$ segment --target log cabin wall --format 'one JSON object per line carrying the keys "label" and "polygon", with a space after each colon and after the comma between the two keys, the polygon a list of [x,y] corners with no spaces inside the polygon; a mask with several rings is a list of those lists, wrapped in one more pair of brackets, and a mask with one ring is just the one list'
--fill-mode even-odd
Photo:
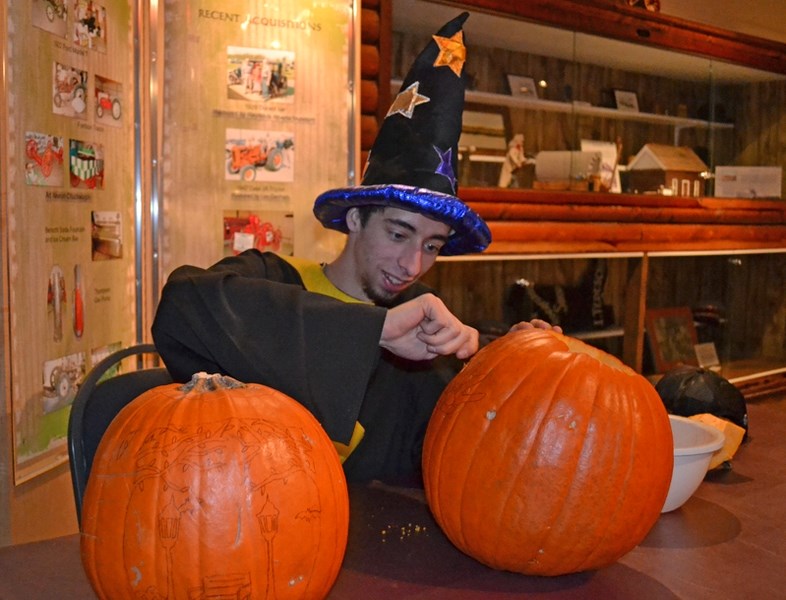
{"label": "log cabin wall", "polygon": [[361,0],[361,71],[360,92],[361,168],[365,163],[368,153],[375,139],[381,123],[390,104],[390,36],[392,0]]}

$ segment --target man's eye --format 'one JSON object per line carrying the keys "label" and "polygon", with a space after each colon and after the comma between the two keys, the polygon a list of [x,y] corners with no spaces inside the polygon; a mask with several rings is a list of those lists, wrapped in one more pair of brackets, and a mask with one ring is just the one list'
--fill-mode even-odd
{"label": "man's eye", "polygon": [[441,250],[442,246],[441,245],[433,244],[426,244],[424,248],[425,248],[425,251],[431,254],[438,254]]}

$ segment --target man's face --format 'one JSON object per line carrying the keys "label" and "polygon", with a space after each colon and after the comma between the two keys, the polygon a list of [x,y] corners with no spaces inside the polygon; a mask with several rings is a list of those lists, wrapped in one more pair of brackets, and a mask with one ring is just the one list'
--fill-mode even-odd
{"label": "man's face", "polygon": [[411,285],[433,265],[441,249],[448,240],[450,229],[448,225],[414,212],[395,208],[387,208],[370,214],[365,226],[361,224],[357,209],[351,209],[347,219],[352,239],[351,250],[357,273],[357,282],[367,299],[377,304],[387,305],[399,294]]}

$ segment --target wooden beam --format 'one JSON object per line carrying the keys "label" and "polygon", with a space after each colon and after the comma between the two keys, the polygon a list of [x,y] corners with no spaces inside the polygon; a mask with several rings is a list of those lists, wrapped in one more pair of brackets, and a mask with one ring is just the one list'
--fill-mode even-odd
{"label": "wooden beam", "polygon": [[445,0],[432,0],[438,3],[551,25],[563,29],[692,54],[703,56],[780,74],[786,74],[786,44],[636,8],[629,7],[621,2],[612,3],[607,0],[488,0],[464,0],[460,2]]}
{"label": "wooden beam", "polygon": [[649,257],[645,255],[637,261],[628,278],[625,294],[626,299],[623,320],[623,327],[626,333],[623,339],[623,347],[622,358],[623,362],[641,374],[643,366],[644,346],[645,337],[644,332],[645,328],[646,296],[649,269],[648,265]]}

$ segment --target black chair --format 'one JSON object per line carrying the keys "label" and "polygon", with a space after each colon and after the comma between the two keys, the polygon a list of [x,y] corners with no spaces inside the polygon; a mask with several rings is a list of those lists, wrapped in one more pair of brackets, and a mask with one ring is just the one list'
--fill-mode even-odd
{"label": "black chair", "polygon": [[98,383],[109,369],[125,358],[136,355],[155,354],[156,350],[154,344],[138,344],[115,352],[98,362],[85,377],[78,390],[72,405],[68,427],[68,446],[72,481],[78,522],[81,527],[81,511],[83,497],[95,454],[100,440],[109,424],[121,409],[142,393],[154,387],[171,383],[172,379],[164,367],[147,368],[121,373]]}

